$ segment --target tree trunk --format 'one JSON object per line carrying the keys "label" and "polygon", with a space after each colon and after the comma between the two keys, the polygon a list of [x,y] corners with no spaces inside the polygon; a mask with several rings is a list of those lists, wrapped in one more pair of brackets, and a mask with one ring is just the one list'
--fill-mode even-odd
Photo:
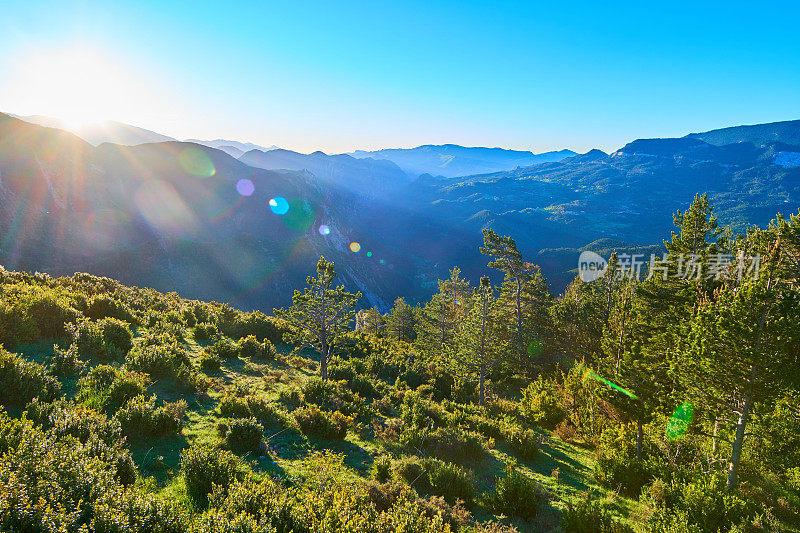
{"label": "tree trunk", "polygon": [[730,464],[727,481],[727,489],[734,489],[738,483],[738,473],[745,437],[745,431],[749,416],[749,412],[751,405],[751,394],[749,390],[745,395],[744,402],[736,428],[732,449]]}
{"label": "tree trunk", "polygon": [[483,406],[485,402],[485,364],[481,363],[479,370],[479,405]]}
{"label": "tree trunk", "polygon": [[321,351],[320,368],[321,379],[324,381],[328,381],[328,347],[324,345]]}
{"label": "tree trunk", "polygon": [[641,420],[637,419],[637,428],[636,451],[636,460],[640,463],[642,459],[642,452],[643,430],[643,426]]}
{"label": "tree trunk", "polygon": [[715,417],[712,442],[712,455],[716,460],[716,456],[718,445],[718,437],[719,423],[719,419],[716,415]]}

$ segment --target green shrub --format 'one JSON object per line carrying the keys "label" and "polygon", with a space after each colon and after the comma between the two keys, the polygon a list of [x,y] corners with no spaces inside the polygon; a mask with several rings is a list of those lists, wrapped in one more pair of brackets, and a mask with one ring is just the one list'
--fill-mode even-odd
{"label": "green shrub", "polygon": [[480,460],[486,451],[483,439],[474,433],[466,431],[460,428],[448,427],[431,430],[404,426],[400,439],[401,444],[425,451],[439,458],[460,463]]}
{"label": "green shrub", "polygon": [[694,526],[701,531],[760,530],[753,527],[758,519],[769,511],[753,499],[749,499],[739,492],[728,490],[726,486],[726,477],[720,473],[699,476],[691,482],[685,483],[676,480],[663,484],[663,493],[659,501],[652,500],[651,502],[657,511],[649,518],[648,527],[654,530],[660,530],[669,522],[672,515],[680,515],[689,526]]}
{"label": "green shrub", "polygon": [[273,344],[278,344],[282,342],[283,335],[287,330],[285,326],[281,325],[279,320],[273,317],[270,317],[258,311],[240,314],[237,318],[235,325],[235,332],[238,337],[254,336],[259,341],[267,341]]}
{"label": "green shrub", "polygon": [[78,352],[76,344],[72,344],[68,349],[61,349],[58,345],[54,345],[54,354],[50,358],[48,362],[48,368],[50,373],[56,376],[62,377],[73,376],[78,376],[82,374],[86,368],[86,364],[78,358]]}
{"label": "green shrub", "polygon": [[404,481],[408,484],[422,489],[430,488],[430,482],[427,473],[426,467],[418,457],[414,456],[405,456],[393,462],[393,471],[395,477]]}
{"label": "green shrub", "polygon": [[211,354],[204,354],[200,360],[200,366],[201,370],[207,374],[211,374],[218,373],[221,369],[222,360],[218,356]]}
{"label": "green shrub", "polygon": [[384,483],[391,478],[392,461],[390,456],[386,455],[381,455],[373,461],[372,470],[373,478],[380,483]]}
{"label": "green shrub", "polygon": [[330,413],[323,412],[315,406],[311,405],[297,410],[292,414],[300,429],[305,435],[326,439],[343,439],[346,435],[349,424],[349,419],[337,411]]}
{"label": "green shrub", "polygon": [[70,327],[73,343],[77,348],[78,356],[84,359],[95,361],[106,360],[108,357],[103,342],[102,333],[97,323],[84,320]]}
{"label": "green shrub", "polygon": [[107,318],[99,321],[103,342],[107,349],[115,349],[126,355],[132,347],[132,335],[127,323],[113,318]]}
{"label": "green shrub", "polygon": [[146,389],[144,376],[135,372],[115,368],[108,365],[98,365],[79,381],[79,391],[77,399],[88,406],[111,413],[115,412],[129,400],[145,394]]}
{"label": "green shrub", "polygon": [[486,496],[485,505],[495,514],[500,514],[527,519],[535,517],[543,506],[549,501],[549,494],[546,489],[511,465],[507,465],[505,475],[497,479],[494,490]]}
{"label": "green shrub", "polygon": [[238,344],[226,337],[222,337],[218,339],[210,346],[205,349],[210,354],[215,355],[224,360],[231,359],[235,359],[239,357],[240,353]]}
{"label": "green shrub", "polygon": [[303,385],[302,390],[302,395],[304,402],[316,405],[326,410],[333,411],[339,411],[347,415],[366,415],[368,410],[364,399],[346,388],[342,382],[323,381],[319,378],[312,378]]}
{"label": "green shrub", "polygon": [[262,437],[261,426],[255,418],[238,418],[229,421],[229,428],[225,437],[226,443],[230,449],[236,452],[253,452],[258,450],[262,442]]}
{"label": "green shrub", "polygon": [[0,400],[3,404],[24,405],[36,397],[46,401],[51,401],[59,395],[61,386],[57,379],[47,374],[45,367],[39,364],[24,359],[7,351],[0,347]]}
{"label": "green shrub", "polygon": [[248,336],[241,338],[238,343],[239,351],[241,357],[246,357],[256,359],[271,361],[275,359],[276,353],[274,346],[269,341],[261,342],[253,335],[248,335]]}
{"label": "green shrub", "polygon": [[457,500],[460,500],[468,506],[472,504],[474,497],[474,482],[472,472],[451,463],[447,463],[433,459],[426,462],[429,481],[434,493],[442,497],[451,505],[455,504]]}
{"label": "green shrub", "polygon": [[643,487],[649,483],[658,472],[659,468],[650,457],[653,453],[651,442],[646,439],[643,444],[643,456],[641,461],[636,460],[636,433],[635,424],[627,424],[608,428],[601,435],[594,470],[594,478],[602,485],[619,491],[628,496],[635,497],[639,495]]}
{"label": "green shrub", "polygon": [[182,429],[187,405],[185,400],[169,403],[156,407],[156,400],[153,395],[148,399],[142,396],[126,401],[124,406],[120,408],[115,417],[120,423],[122,433],[130,438],[157,437],[169,434],[179,433]]}
{"label": "green shrub", "polygon": [[200,388],[200,380],[196,370],[192,365],[186,350],[175,342],[170,342],[163,339],[158,344],[138,344],[131,350],[126,359],[126,368],[146,373],[155,379],[168,380],[185,391],[194,391]]}
{"label": "green shrub", "polygon": [[108,296],[104,295],[100,295],[92,299],[84,313],[85,316],[92,319],[99,320],[106,318],[113,318],[130,323],[136,323],[136,320],[128,307]]}
{"label": "green shrub", "polygon": [[31,302],[28,308],[28,313],[33,319],[37,325],[39,338],[63,338],[67,337],[67,324],[74,322],[78,316],[78,312],[67,304],[68,303],[52,294],[45,294],[38,297]]}
{"label": "green shrub", "polygon": [[[4,413],[0,413],[0,488],[0,510],[0,529],[7,531],[85,531],[135,533],[177,533],[186,531],[189,525],[188,517],[177,508],[122,483],[120,479],[120,457],[98,447],[97,441],[81,442],[72,438],[57,437],[53,432],[34,427],[31,423],[10,420]],[[3,442],[11,437],[16,442],[13,447],[4,446]],[[128,476],[125,481],[129,484],[132,480]]]}
{"label": "green shrub", "polygon": [[566,413],[561,405],[558,388],[554,382],[544,379],[540,376],[523,391],[523,399],[520,401],[524,415],[533,422],[538,424],[548,429],[552,429],[562,421],[566,417]]}
{"label": "green shrub", "polygon": [[536,432],[531,429],[524,429],[518,426],[507,426],[503,432],[503,436],[510,446],[519,457],[525,460],[532,460],[539,454],[539,438]]}
{"label": "green shrub", "polygon": [[593,498],[590,493],[586,492],[583,498],[576,502],[568,502],[566,509],[562,512],[561,523],[565,533],[633,533],[632,529],[616,520],[611,512],[599,501]]}
{"label": "green shrub", "polygon": [[195,445],[181,452],[181,469],[183,473],[188,495],[199,508],[205,508],[208,504],[208,496],[211,492],[214,485],[218,486],[223,491],[233,483],[239,475],[239,463],[237,457],[230,452],[207,446]]}
{"label": "green shrub", "polygon": [[193,336],[196,341],[207,341],[212,339],[218,333],[216,328],[213,324],[203,323],[199,323],[193,327]]}

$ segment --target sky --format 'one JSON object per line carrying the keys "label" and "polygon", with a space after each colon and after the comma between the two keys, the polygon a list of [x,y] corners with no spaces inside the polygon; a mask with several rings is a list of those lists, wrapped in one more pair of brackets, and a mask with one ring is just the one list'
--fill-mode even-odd
{"label": "sky", "polygon": [[3,1],[0,23],[0,111],[55,116],[75,124],[113,118],[178,138],[230,139],[309,152],[319,150],[329,153],[447,143],[543,151],[567,148],[582,152],[592,148],[614,150],[636,138],[678,136],[720,127],[800,118],[800,41],[797,37],[800,3],[678,2],[485,2],[463,1],[345,2],[175,2],[140,0],[133,2]]}

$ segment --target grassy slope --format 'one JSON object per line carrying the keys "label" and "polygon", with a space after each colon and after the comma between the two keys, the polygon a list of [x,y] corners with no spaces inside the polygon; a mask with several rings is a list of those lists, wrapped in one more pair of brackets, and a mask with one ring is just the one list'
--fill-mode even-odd
{"label": "grassy slope", "polygon": [[[151,384],[148,390],[162,401],[173,401],[183,398],[188,402],[187,422],[181,434],[154,439],[130,441],[129,446],[144,482],[165,498],[191,507],[180,472],[180,452],[195,442],[214,444],[220,441],[216,425],[225,419],[220,414],[218,403],[225,393],[239,387],[263,394],[270,400],[277,400],[281,389],[299,387],[316,374],[317,365],[310,353],[305,357],[290,357],[291,345],[277,346],[280,356],[276,362],[260,364],[243,358],[225,361],[219,374],[212,376],[213,384],[205,395],[184,395],[168,385],[157,382]],[[506,462],[514,462],[527,475],[543,484],[554,494],[553,507],[558,510],[587,490],[605,494],[621,517],[629,514],[635,502],[597,485],[592,477],[595,453],[589,448],[565,442],[546,430],[537,430],[542,437],[541,452],[535,460],[522,462],[504,442],[498,442],[480,463],[467,465],[474,471],[478,494],[490,491],[496,480],[503,472]],[[302,476],[301,459],[314,451],[329,450],[343,455],[354,475],[369,477],[373,459],[388,450],[381,441],[362,437],[351,431],[343,441],[332,441],[309,438],[293,430],[269,429],[264,433],[269,455],[247,455],[242,458],[256,474],[285,477]],[[16,351],[27,358],[42,363],[53,353],[52,341],[43,341],[38,344],[18,347]],[[186,341],[195,364],[208,343],[195,341],[189,332]],[[75,380],[64,382],[63,392],[70,398],[76,393]],[[472,511],[477,520],[491,519],[491,515],[477,505]],[[539,530],[535,525],[515,521],[515,526],[521,531]],[[135,336],[139,337],[146,333],[146,328],[139,328]]]}

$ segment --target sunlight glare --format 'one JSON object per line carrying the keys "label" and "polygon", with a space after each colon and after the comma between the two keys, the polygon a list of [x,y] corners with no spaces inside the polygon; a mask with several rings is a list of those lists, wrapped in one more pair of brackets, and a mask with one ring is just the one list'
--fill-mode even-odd
{"label": "sunlight glare", "polygon": [[125,66],[121,59],[88,46],[75,46],[70,48],[40,49],[21,55],[14,65],[13,87],[6,87],[6,105],[13,105],[16,112],[50,116],[63,120],[72,129],[113,119],[121,120],[125,117],[146,111],[150,100],[139,76]]}

